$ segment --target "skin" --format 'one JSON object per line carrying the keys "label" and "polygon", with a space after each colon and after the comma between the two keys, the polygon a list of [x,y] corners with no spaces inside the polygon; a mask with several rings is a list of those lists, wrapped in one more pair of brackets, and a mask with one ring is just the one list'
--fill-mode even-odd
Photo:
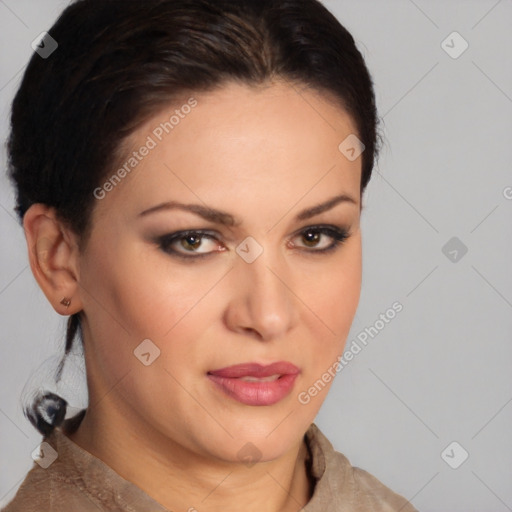
{"label": "skin", "polygon": [[[32,271],[45,295],[59,314],[83,313],[84,342],[90,405],[81,426],[70,438],[169,509],[209,511],[298,511],[309,501],[313,488],[304,465],[307,451],[303,436],[325,399],[332,381],[305,405],[296,398],[323,375],[342,353],[359,301],[362,269],[360,221],[361,157],[349,162],[337,147],[350,134],[357,133],[350,117],[325,94],[276,81],[257,88],[230,83],[215,91],[193,95],[199,103],[104,199],[96,200],[91,238],[82,252],[78,251],[76,235],[56,219],[54,209],[35,203],[25,215],[24,224]],[[289,396],[272,406],[248,406],[220,392],[206,376],[207,371],[244,362],[267,364],[281,360],[293,362],[301,371]],[[210,252],[209,256],[194,261],[177,258],[161,249],[153,238],[185,229],[200,229],[216,232],[217,240],[204,239],[193,247],[174,244],[175,249],[189,254]],[[191,212],[175,209],[138,217],[141,211],[169,200],[205,205],[228,212],[240,220],[239,226],[224,226],[205,220]],[[333,243],[329,234],[309,243],[303,229],[321,224],[348,228],[350,236],[331,253],[314,252]],[[343,202],[307,220],[295,221],[296,213],[340,194],[350,195],[355,202]],[[141,147],[154,129],[175,107],[164,109],[130,136],[132,150]],[[234,250],[249,235],[265,250],[253,263],[247,263]],[[132,352],[146,338],[160,348],[160,356],[146,367]],[[249,441],[256,446],[262,457],[249,466],[236,454]],[[73,299],[69,309],[60,304],[63,296]]]}

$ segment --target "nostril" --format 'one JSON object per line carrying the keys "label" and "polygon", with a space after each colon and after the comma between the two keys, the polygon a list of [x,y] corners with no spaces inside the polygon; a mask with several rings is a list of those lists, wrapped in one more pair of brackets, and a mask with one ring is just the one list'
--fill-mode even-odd
{"label": "nostril", "polygon": [[245,331],[258,337],[259,338],[261,338],[261,336],[258,331],[253,328],[244,328],[244,332]]}

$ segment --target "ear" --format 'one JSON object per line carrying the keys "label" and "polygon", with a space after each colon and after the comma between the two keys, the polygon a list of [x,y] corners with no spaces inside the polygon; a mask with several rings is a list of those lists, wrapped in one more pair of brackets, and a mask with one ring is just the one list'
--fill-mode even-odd
{"label": "ear", "polygon": [[[41,289],[57,313],[64,315],[71,315],[83,309],[79,291],[79,252],[76,235],[57,219],[55,209],[44,204],[36,202],[26,212],[23,219],[23,226],[27,243],[29,260],[32,272]],[[70,299],[71,303],[68,308],[60,302],[65,298]]]}

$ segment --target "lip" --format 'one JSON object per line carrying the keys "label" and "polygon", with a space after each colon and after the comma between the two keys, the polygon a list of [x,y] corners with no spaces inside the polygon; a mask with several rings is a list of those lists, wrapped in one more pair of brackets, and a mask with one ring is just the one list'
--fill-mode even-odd
{"label": "lip", "polygon": [[[259,406],[275,404],[285,398],[291,391],[295,381],[301,370],[291,363],[282,361],[263,366],[257,363],[244,363],[207,372],[208,378],[221,390],[232,398],[247,405]],[[279,374],[278,379],[271,381],[244,381],[242,377],[264,378]]]}

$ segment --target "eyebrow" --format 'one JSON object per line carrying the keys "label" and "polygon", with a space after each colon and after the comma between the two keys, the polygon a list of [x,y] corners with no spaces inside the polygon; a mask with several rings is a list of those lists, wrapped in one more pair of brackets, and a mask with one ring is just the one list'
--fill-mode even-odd
{"label": "eyebrow", "polygon": [[[232,227],[241,225],[241,221],[236,219],[235,217],[227,212],[196,204],[186,204],[175,201],[168,201],[152,207],[141,212],[138,216],[143,217],[155,212],[179,209],[191,212],[211,222]],[[342,194],[334,197],[324,202],[312,207],[307,208],[298,213],[295,218],[296,221],[304,220],[320,214],[333,208],[337,205],[343,203],[351,203],[357,206],[357,200],[346,194]]]}

